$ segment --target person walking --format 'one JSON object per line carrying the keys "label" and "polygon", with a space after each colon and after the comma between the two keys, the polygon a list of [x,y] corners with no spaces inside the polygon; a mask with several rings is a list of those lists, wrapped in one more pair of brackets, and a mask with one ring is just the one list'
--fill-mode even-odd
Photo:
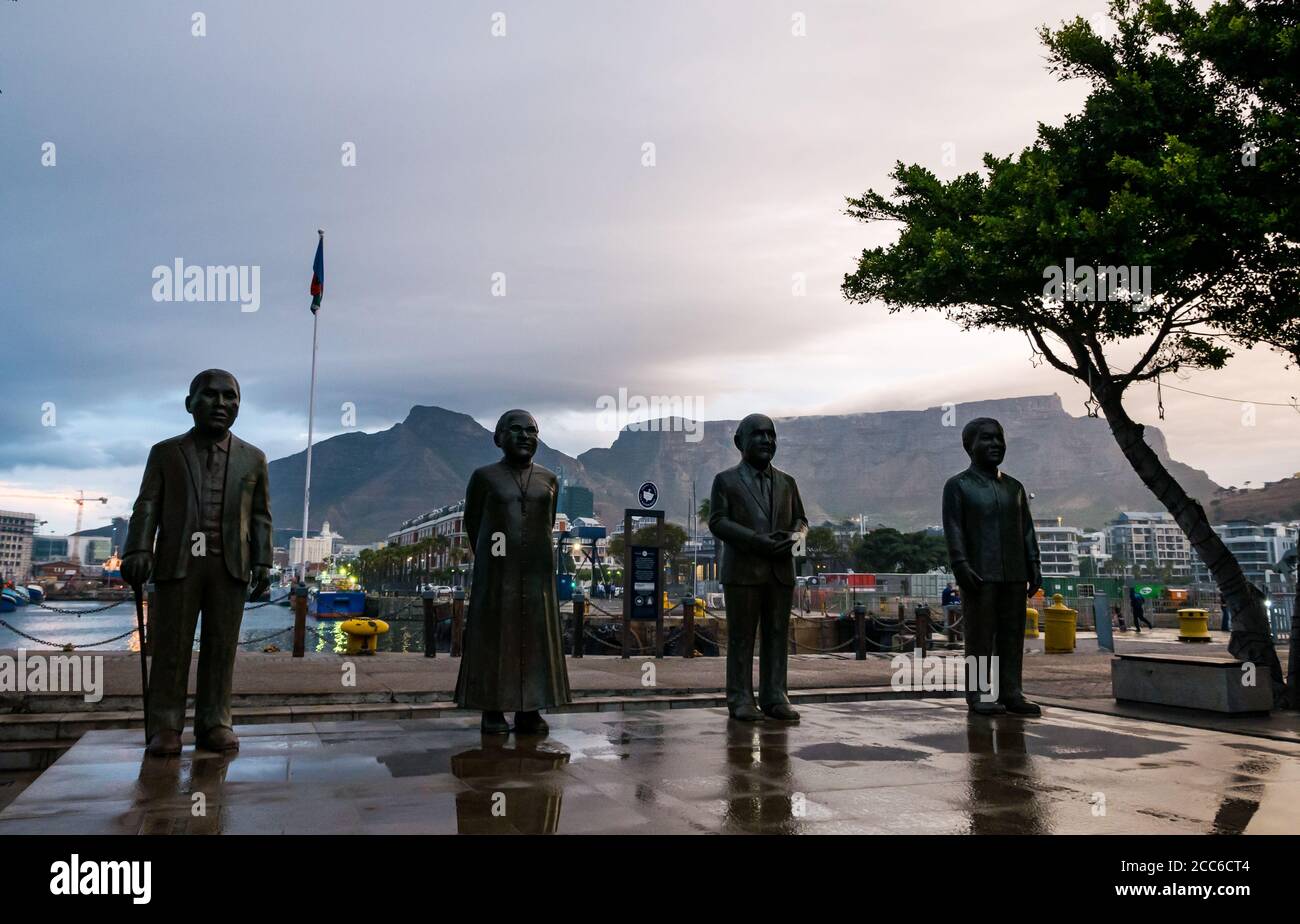
{"label": "person walking", "polygon": [[1140,634],[1142,624],[1145,623],[1148,628],[1153,630],[1154,626],[1144,615],[1144,602],[1143,598],[1137,591],[1135,587],[1130,588],[1130,603],[1133,617],[1135,634]]}

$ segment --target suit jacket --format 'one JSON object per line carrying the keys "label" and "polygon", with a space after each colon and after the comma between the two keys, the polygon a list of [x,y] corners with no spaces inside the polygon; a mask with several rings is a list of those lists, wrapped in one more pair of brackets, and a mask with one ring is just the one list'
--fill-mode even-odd
{"label": "suit jacket", "polygon": [[721,583],[746,585],[763,584],[773,580],[791,587],[795,582],[794,558],[788,554],[776,560],[764,556],[756,546],[756,536],[776,531],[807,532],[808,524],[794,477],[771,466],[772,484],[771,510],[763,501],[763,493],[750,467],[743,462],[716,475],[711,490],[709,529],[722,542]]}
{"label": "suit jacket", "polygon": [[1039,562],[1040,554],[1026,493],[1021,483],[1003,472],[996,483],[971,468],[947,480],[943,491],[942,518],[944,533],[952,566],[965,562],[985,581],[1023,582],[1029,579],[1030,564]]}
{"label": "suit jacket", "polygon": [[[186,577],[194,534],[202,531],[200,516],[201,463],[192,431],[153,445],[147,461],[139,495],[135,503],[129,525],[125,554],[141,551],[154,551],[153,581],[175,580]],[[272,566],[272,531],[267,464],[262,451],[231,434],[225,477],[222,516],[222,552],[231,577],[248,583],[253,566]]]}

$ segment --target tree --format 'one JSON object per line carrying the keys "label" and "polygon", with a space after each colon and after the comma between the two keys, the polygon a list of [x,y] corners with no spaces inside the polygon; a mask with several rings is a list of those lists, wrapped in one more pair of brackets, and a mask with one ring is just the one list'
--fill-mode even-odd
{"label": "tree", "polygon": [[1267,246],[1246,268],[1240,301],[1215,320],[1236,342],[1248,345],[1262,343],[1285,355],[1293,366],[1300,366],[1300,217],[1300,145],[1300,6],[1293,0],[1217,0],[1202,13],[1186,0],[1148,0],[1143,6],[1154,29],[1189,59],[1200,63],[1202,80],[1218,97],[1220,108],[1242,112],[1246,128],[1246,145],[1240,156],[1248,168],[1244,177],[1254,197],[1265,206]]}
{"label": "tree", "polygon": [[854,549],[854,558],[860,570],[870,572],[903,573],[924,573],[946,562],[947,558],[946,545],[942,537],[922,531],[904,534],[893,528],[883,527],[871,531],[860,537]]}
{"label": "tree", "polygon": [[[1088,386],[1090,414],[1104,413],[1114,438],[1135,472],[1177,521],[1237,615],[1230,644],[1234,656],[1267,667],[1280,700],[1282,677],[1260,591],[1249,583],[1196,500],[1188,495],[1144,439],[1144,426],[1131,418],[1123,402],[1127,388],[1184,369],[1220,369],[1232,354],[1229,346],[1203,329],[1241,299],[1242,270],[1268,248],[1266,205],[1254,198],[1239,153],[1248,135],[1241,113],[1220,107],[1221,89],[1200,65],[1158,37],[1144,8],[1130,0],[1115,0],[1110,8],[1116,34],[1103,39],[1081,18],[1042,33],[1052,70],[1062,77],[1084,76],[1092,85],[1083,110],[1056,127],[1039,124],[1036,142],[1012,157],[983,156],[984,171],[942,182],[921,165],[896,165],[892,196],[870,191],[849,201],[848,213],[864,221],[898,221],[902,230],[895,244],[864,250],[855,272],[846,275],[842,292],[853,302],[882,301],[888,310],[939,310],[964,327],[1022,331],[1037,356]],[[1136,359],[1123,359],[1136,344]]]}
{"label": "tree", "polygon": [[[664,546],[662,552],[662,562],[666,566],[672,569],[689,536],[683,528],[673,523],[664,523]],[[633,530],[632,545],[654,545],[657,541],[657,526],[651,525]],[[610,540],[608,546],[608,554],[623,567],[627,567],[624,558],[625,547],[623,535],[617,535]]]}

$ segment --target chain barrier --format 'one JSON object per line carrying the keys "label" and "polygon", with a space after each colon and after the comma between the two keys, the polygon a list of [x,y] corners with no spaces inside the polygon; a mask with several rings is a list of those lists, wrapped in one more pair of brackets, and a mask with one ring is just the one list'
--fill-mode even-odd
{"label": "chain barrier", "polygon": [[286,628],[263,636],[240,641],[239,644],[244,645],[257,644],[284,634],[292,630],[294,626],[290,626]]}
{"label": "chain barrier", "polygon": [[136,628],[132,628],[116,636],[99,641],[77,644],[66,642],[55,642],[40,638],[25,632],[0,618],[0,626],[7,628],[21,637],[34,642],[54,648],[58,648],[67,651],[96,647],[125,638],[137,632]]}
{"label": "chain barrier", "polygon": [[42,602],[33,602],[30,605],[62,615],[70,615],[79,616],[95,614],[130,603],[132,601],[126,600],[121,600],[103,606],[82,610],[69,609],[52,606]]}

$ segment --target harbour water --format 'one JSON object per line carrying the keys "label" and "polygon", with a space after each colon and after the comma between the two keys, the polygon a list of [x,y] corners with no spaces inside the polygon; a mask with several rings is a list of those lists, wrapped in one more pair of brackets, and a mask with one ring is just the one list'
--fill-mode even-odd
{"label": "harbour water", "polygon": [[[48,604],[66,612],[58,612],[31,605],[0,617],[8,626],[0,624],[0,649],[57,650],[69,643],[83,650],[137,650],[134,603],[126,601],[104,611],[105,604],[93,601],[55,602]],[[291,650],[293,617],[291,609],[287,606],[250,604],[245,610],[241,628],[241,646],[246,650],[259,650],[274,644],[283,650]],[[378,649],[382,651],[423,651],[423,626],[418,613],[408,613],[390,622],[390,631],[379,637]],[[337,621],[316,619],[308,615],[306,645],[307,652],[340,652],[346,649],[346,638]],[[10,626],[36,638],[54,644],[43,644],[16,633]]]}

